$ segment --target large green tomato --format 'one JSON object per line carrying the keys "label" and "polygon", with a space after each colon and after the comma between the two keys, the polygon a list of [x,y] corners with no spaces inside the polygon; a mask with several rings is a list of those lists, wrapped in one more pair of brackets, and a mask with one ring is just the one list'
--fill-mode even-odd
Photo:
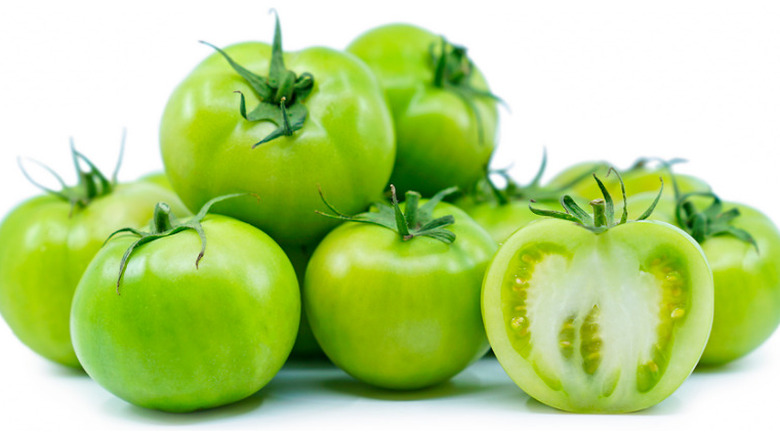
{"label": "large green tomato", "polygon": [[[487,346],[479,305],[480,287],[485,268],[496,247],[489,235],[463,212],[455,207],[441,203],[425,214],[409,213],[413,208],[406,208],[407,217],[417,225],[407,233],[385,227],[394,220],[391,210],[382,226],[372,223],[345,223],[329,233],[316,249],[307,268],[304,289],[304,305],[314,334],[326,355],[338,366],[357,379],[379,387],[404,390],[421,388],[448,380],[486,352]],[[418,233],[434,217],[451,215],[455,222],[445,228],[456,238],[450,243]],[[412,192],[407,192],[407,206],[411,204]]]}
{"label": "large green tomato", "polygon": [[359,37],[346,49],[365,61],[374,72],[385,91],[393,116],[398,151],[391,181],[400,191],[415,190],[428,197],[447,187],[457,186],[463,189],[470,187],[482,176],[491,157],[495,144],[498,117],[496,99],[490,92],[483,76],[467,57],[464,48],[448,44],[439,36],[413,25],[394,24],[372,29]]}
{"label": "large green tomato", "polygon": [[[283,245],[310,244],[323,236],[335,224],[313,212],[321,206],[318,186],[347,212],[359,212],[380,197],[388,181],[395,156],[394,134],[391,117],[377,80],[363,62],[348,53],[321,47],[315,47],[282,55],[280,37],[277,31],[274,47],[256,41],[233,45],[206,58],[173,92],[163,114],[160,130],[161,149],[166,172],[174,188],[186,205],[195,211],[215,196],[240,192],[257,193],[262,203],[250,198],[232,199],[215,206],[215,212],[238,218],[259,227]],[[267,99],[257,89],[268,86]],[[270,70],[270,79],[253,75],[266,75]],[[225,56],[236,63],[235,69]]]}
{"label": "large green tomato", "polygon": [[[671,192],[672,188],[669,166],[661,164],[655,167],[649,166],[649,160],[639,160],[635,165],[621,173],[625,186],[627,197],[647,192],[657,193],[661,186],[660,177],[666,185],[665,190]],[[570,167],[562,171],[549,181],[548,186],[555,187],[565,184],[574,177],[589,169],[596,169],[595,173],[601,177],[607,173],[610,168],[610,164],[605,162],[583,162]],[[709,192],[710,188],[708,184],[697,177],[675,173],[678,186],[681,192]],[[586,199],[595,199],[601,196],[599,189],[588,180],[582,180],[570,187],[571,192]],[[620,193],[620,187],[618,181],[612,179],[603,181],[609,192],[615,194]]]}
{"label": "large green tomato", "polygon": [[71,328],[75,350],[86,372],[104,388],[130,403],[149,408],[179,412],[216,407],[248,397],[267,384],[283,365],[293,346],[300,317],[300,296],[294,270],[281,248],[266,234],[246,223],[219,215],[208,215],[202,221],[202,231],[207,243],[196,267],[196,260],[203,241],[194,230],[173,231],[136,247],[130,254],[122,276],[118,277],[122,258],[140,237],[120,235],[113,238],[98,252],[79,284],[72,303]]}
{"label": "large green tomato", "polygon": [[[16,336],[31,349],[46,358],[64,365],[80,367],[72,346],[69,325],[70,304],[77,284],[88,264],[110,234],[118,228],[144,226],[150,221],[153,206],[158,202],[168,202],[176,213],[183,214],[187,211],[174,193],[154,184],[142,181],[126,184],[111,184],[89,196],[85,192],[76,193],[85,186],[72,187],[59,194],[47,194],[27,200],[9,213],[0,225],[0,312]],[[89,179],[98,177],[94,168],[79,181],[84,184]],[[65,198],[70,196],[85,195],[79,202]]]}
{"label": "large green tomato", "polygon": [[706,344],[713,318],[713,292],[712,275],[699,245],[680,229],[661,222],[645,221],[621,223],[605,220],[603,210],[593,214],[603,219],[578,224],[558,219],[546,219],[529,224],[512,235],[501,247],[488,268],[483,287],[482,306],[487,334],[496,357],[514,382],[533,398],[559,409],[577,412],[628,412],[643,409],[662,401],[680,386],[694,368]]}
{"label": "large green tomato", "polygon": [[[715,313],[711,335],[701,360],[704,365],[719,365],[744,356],[758,347],[771,336],[780,323],[780,232],[773,222],[761,212],[751,207],[736,203],[726,202],[722,204],[722,212],[737,208],[740,214],[729,222],[730,226],[748,232],[755,241],[755,245],[726,234],[708,236],[700,242],[713,271],[715,290]],[[680,226],[675,213],[677,202],[673,196],[662,199],[653,217]],[[628,199],[631,206],[641,207],[649,203],[648,195],[638,195]],[[701,211],[710,206],[711,200],[696,199],[695,203]]]}

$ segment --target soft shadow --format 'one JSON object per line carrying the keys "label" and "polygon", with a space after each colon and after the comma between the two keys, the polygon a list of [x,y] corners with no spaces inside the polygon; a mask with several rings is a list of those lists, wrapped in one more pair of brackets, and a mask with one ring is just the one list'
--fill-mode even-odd
{"label": "soft shadow", "polygon": [[725,374],[749,372],[757,367],[757,361],[751,360],[751,356],[747,356],[724,364],[720,364],[712,365],[699,363],[694,370],[694,373],[699,374]]}
{"label": "soft shadow", "polygon": [[538,414],[554,414],[558,415],[563,414],[594,416],[632,415],[649,416],[655,416],[670,415],[679,411],[681,406],[679,401],[675,396],[671,396],[660,403],[640,411],[624,413],[601,413],[597,412],[591,413],[580,413],[561,410],[544,404],[529,396],[526,405],[527,411]]}
{"label": "soft shadow", "polygon": [[89,378],[88,374],[80,367],[76,368],[55,363],[48,363],[47,372],[51,375],[60,378]]}
{"label": "soft shadow", "polygon": [[316,355],[318,356],[296,357],[290,357],[283,366],[283,369],[294,370],[325,370],[334,368],[336,366],[324,355]]}
{"label": "soft shadow", "polygon": [[112,398],[105,408],[114,414],[125,419],[129,418],[150,424],[176,426],[207,423],[243,415],[258,408],[269,395],[262,390],[253,395],[237,402],[224,406],[203,410],[185,413],[173,413],[136,406],[117,398]]}
{"label": "soft shadow", "polygon": [[320,381],[319,385],[327,390],[346,395],[388,401],[406,401],[439,399],[459,396],[484,391],[485,387],[477,382],[471,383],[449,381],[419,390],[393,390],[374,387],[345,375]]}
{"label": "soft shadow", "polygon": [[650,416],[655,416],[672,415],[680,412],[682,408],[682,405],[679,398],[672,394],[664,400],[655,405],[643,410],[631,413],[635,415]]}

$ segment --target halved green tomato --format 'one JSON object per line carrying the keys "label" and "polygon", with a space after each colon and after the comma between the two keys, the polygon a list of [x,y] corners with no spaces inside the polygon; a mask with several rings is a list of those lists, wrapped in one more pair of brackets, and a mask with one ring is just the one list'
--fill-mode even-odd
{"label": "halved green tomato", "polygon": [[488,269],[483,286],[482,311],[489,341],[501,365],[520,388],[538,401],[562,410],[578,412],[628,412],[647,408],[663,400],[678,388],[695,367],[707,342],[713,318],[713,284],[711,271],[699,245],[682,231],[667,224],[650,221],[629,222],[599,234],[569,222],[558,220],[542,220],[530,224],[512,235],[500,249]]}

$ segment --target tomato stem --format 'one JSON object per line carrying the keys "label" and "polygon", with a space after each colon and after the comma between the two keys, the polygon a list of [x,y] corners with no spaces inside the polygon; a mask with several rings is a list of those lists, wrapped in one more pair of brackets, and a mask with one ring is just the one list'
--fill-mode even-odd
{"label": "tomato stem", "polygon": [[457,95],[472,112],[476,119],[479,143],[484,144],[484,129],[481,115],[475,102],[476,98],[483,98],[502,103],[501,99],[488,91],[476,88],[470,83],[475,69],[473,64],[467,55],[466,47],[450,44],[444,37],[440,37],[439,50],[435,49],[436,44],[431,44],[430,51],[434,72],[433,85],[438,88],[446,89]]}
{"label": "tomato stem", "polygon": [[76,207],[83,208],[89,205],[93,200],[112,192],[117,184],[117,176],[122,160],[126,135],[126,131],[123,131],[118,160],[110,181],[85,155],[76,150],[72,137],[70,141],[71,157],[78,178],[75,186],[68,186],[60,176],[51,168],[35,160],[27,159],[42,168],[53,176],[62,187],[58,190],[52,189],[37,182],[28,174],[22,163],[21,158],[16,159],[22,173],[28,181],[45,192],[63,200],[71,205],[70,215]]}
{"label": "tomato stem", "polygon": [[200,42],[216,50],[228,63],[247,83],[255,93],[258,99],[258,105],[252,110],[247,112],[245,95],[240,91],[234,91],[240,94],[239,111],[244,119],[251,122],[260,122],[265,121],[273,123],[277,128],[252,146],[253,148],[283,136],[292,136],[297,130],[301,129],[309,112],[303,102],[312,91],[314,84],[314,78],[308,71],[298,75],[285,67],[282,46],[282,39],[278,14],[272,10],[275,15],[275,29],[269,71],[267,76],[261,76],[251,72],[236,62],[223,50],[205,41]]}
{"label": "tomato stem", "polygon": [[[614,202],[606,187],[594,172],[593,176],[604,198],[594,200],[589,203],[593,210],[592,216],[584,211],[570,195],[565,195],[560,199],[564,212],[549,210],[538,209],[533,206],[534,200],[529,205],[530,210],[537,215],[571,221],[595,233],[601,233],[612,227],[624,224],[628,221],[627,201],[625,187],[621,176],[614,168],[610,168],[607,176],[614,172],[620,183],[623,204],[621,218],[615,221]],[[662,186],[654,202],[638,220],[646,219],[652,212],[661,196],[663,188],[663,180]]]}
{"label": "tomato stem", "polygon": [[[509,169],[502,169],[486,170],[484,175],[471,190],[470,195],[477,203],[494,202],[501,206],[506,205],[513,201],[529,201],[533,199],[536,202],[552,202],[560,200],[567,190],[592,175],[598,169],[599,165],[595,165],[586,171],[578,175],[559,187],[546,187],[541,185],[541,181],[547,166],[547,151],[544,147],[541,164],[531,182],[525,185],[518,184],[509,174]],[[504,179],[505,184],[503,189],[498,188],[493,182],[490,175],[496,175]]]}
{"label": "tomato stem", "polygon": [[418,236],[426,236],[448,244],[454,242],[456,237],[453,232],[444,228],[454,223],[455,219],[451,214],[433,219],[433,211],[436,205],[449,195],[457,191],[455,187],[442,190],[431,198],[423,205],[419,207],[420,194],[413,191],[406,192],[406,206],[402,212],[398,202],[394,185],[390,185],[391,197],[391,206],[384,203],[375,203],[372,210],[350,216],[340,212],[328,202],[320,188],[319,192],[322,200],[331,213],[316,211],[316,213],[335,219],[377,225],[393,230],[399,235],[402,241],[409,241]]}
{"label": "tomato stem", "polygon": [[186,220],[179,220],[173,213],[168,205],[162,202],[156,204],[149,232],[132,228],[122,228],[110,234],[106,240],[107,242],[117,235],[123,233],[129,233],[138,237],[126,250],[120,262],[119,271],[116,284],[116,292],[118,296],[120,284],[130,258],[134,251],[145,244],[189,229],[197,233],[201,241],[201,249],[196,258],[195,265],[197,269],[206,249],[206,237],[201,223],[212,206],[216,203],[240,196],[249,195],[256,196],[245,193],[241,194],[232,194],[216,197],[205,203],[197,214]]}
{"label": "tomato stem", "polygon": [[610,223],[607,221],[606,210],[606,203],[604,199],[597,199],[590,202],[590,204],[593,210],[593,222],[595,227],[603,227],[608,225]]}

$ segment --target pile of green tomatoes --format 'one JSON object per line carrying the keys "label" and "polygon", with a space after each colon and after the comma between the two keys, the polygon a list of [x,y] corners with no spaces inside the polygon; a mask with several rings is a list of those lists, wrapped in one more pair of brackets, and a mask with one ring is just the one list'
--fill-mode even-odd
{"label": "pile of green tomatoes", "polygon": [[491,169],[502,101],[462,47],[417,26],[396,24],[368,30],[343,50],[319,47],[284,53],[278,16],[271,44],[248,42],[222,47],[202,42],[210,54],[172,91],[162,117],[159,138],[165,173],[124,184],[105,174],[71,145],[78,184],[54,189],[37,184],[46,192],[15,207],[0,224],[0,312],[16,336],[37,354],[65,366],[81,368],[108,391],[136,406],[183,413],[233,403],[262,390],[291,356],[301,360],[324,356],[358,381],[405,392],[444,383],[491,350],[507,374],[527,395],[558,409],[576,412],[632,412],[656,405],[675,391],[697,366],[715,366],[740,358],[761,345],[780,324],[780,233],[770,219],[752,207],[721,200],[704,180],[673,172],[675,161],[644,159],[623,170],[603,160],[577,164],[542,183],[547,154],[537,175],[525,186],[514,181],[505,170]]}

